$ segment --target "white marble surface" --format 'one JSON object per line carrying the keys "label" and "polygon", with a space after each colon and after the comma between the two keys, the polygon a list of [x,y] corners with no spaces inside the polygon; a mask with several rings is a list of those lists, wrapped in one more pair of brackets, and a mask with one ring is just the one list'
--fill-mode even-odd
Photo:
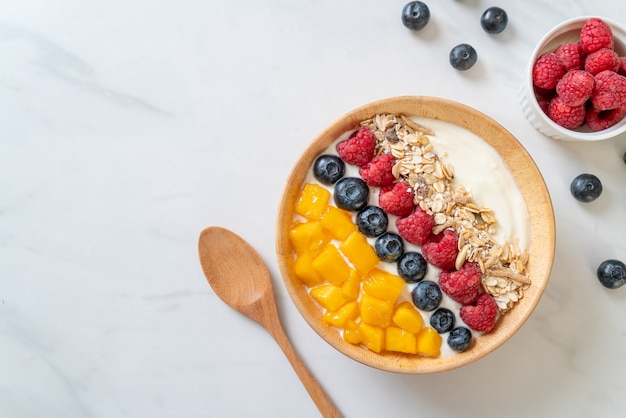
{"label": "white marble surface", "polygon": [[[502,35],[489,36],[480,29],[479,17],[490,1],[429,1],[433,20],[422,33],[409,33],[399,21],[404,1],[168,0],[2,0],[0,8],[0,416],[11,418],[58,417],[318,417],[318,412],[276,344],[261,327],[222,304],[205,282],[197,260],[197,237],[203,226],[222,225],[240,234],[259,250],[272,272],[282,320],[295,347],[346,416],[614,417],[626,414],[623,380],[626,373],[626,288],[609,292],[594,278],[597,265],[606,258],[626,259],[626,165],[620,160],[626,148],[626,136],[594,144],[557,143],[534,131],[521,113],[516,97],[523,69],[536,41],[552,26],[574,16],[595,14],[626,23],[626,8],[621,1],[594,0],[506,2],[511,24]],[[274,218],[283,183],[295,159],[314,136],[343,113],[371,100],[405,94],[439,96],[463,102],[493,117],[520,139],[542,171],[553,198],[558,230],[556,260],[547,292],[530,320],[511,341],[478,363],[442,374],[419,376],[387,374],[351,361],[319,339],[296,311],[281,282],[274,253]],[[598,201],[583,206],[569,195],[569,181],[580,172],[593,172],[602,179],[606,191]],[[466,74],[452,70],[447,61],[450,48],[461,41],[473,44],[479,52],[479,64]]]}

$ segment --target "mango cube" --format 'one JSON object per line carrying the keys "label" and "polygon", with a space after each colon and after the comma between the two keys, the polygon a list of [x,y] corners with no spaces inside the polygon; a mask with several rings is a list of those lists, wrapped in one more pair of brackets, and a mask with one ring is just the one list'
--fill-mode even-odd
{"label": "mango cube", "polygon": [[320,219],[321,226],[331,233],[337,240],[343,240],[349,236],[350,234],[358,229],[357,225],[352,220],[351,216],[343,210],[333,206],[328,206],[326,210],[322,215]]}
{"label": "mango cube", "polygon": [[318,256],[313,259],[312,266],[324,279],[333,284],[339,286],[345,282],[350,275],[350,268],[337,248],[331,244],[327,244]]}
{"label": "mango cube", "polygon": [[342,286],[342,290],[345,296],[350,299],[357,299],[360,293],[361,280],[359,274],[353,269],[351,269],[349,276]]}
{"label": "mango cube", "polygon": [[417,352],[423,356],[432,357],[436,357],[440,356],[440,349],[442,341],[442,338],[436,330],[430,326],[428,326],[419,331],[416,337],[417,337]]}
{"label": "mango cube", "polygon": [[363,291],[380,299],[391,302],[395,302],[400,295],[406,283],[402,278],[382,270],[378,269],[373,269],[367,276],[363,282]]}
{"label": "mango cube", "polygon": [[293,248],[297,254],[301,254],[305,252],[317,252],[333,238],[327,231],[323,229],[319,221],[309,221],[307,222],[298,222],[293,225],[289,232],[289,238]]}
{"label": "mango cube", "polygon": [[327,310],[323,316],[323,321],[338,328],[344,328],[349,320],[355,321],[359,314],[359,309],[357,301],[352,301],[343,305],[339,308],[335,310],[331,311]]}
{"label": "mango cube", "polygon": [[385,332],[382,328],[376,327],[363,322],[358,323],[358,331],[360,338],[360,342],[373,352],[379,353],[384,349]]}
{"label": "mango cube", "polygon": [[310,287],[320,284],[324,281],[323,277],[313,268],[313,256],[309,253],[304,253],[297,256],[294,265],[294,270],[297,277],[305,284]]}
{"label": "mango cube", "polygon": [[321,216],[325,211],[331,195],[329,191],[320,185],[312,183],[305,184],[296,204],[295,212],[311,220],[319,220]]}
{"label": "mango cube", "polygon": [[387,301],[382,300],[367,294],[363,294],[360,301],[360,314],[362,321],[368,324],[384,328],[390,326],[393,312],[393,304]]}
{"label": "mango cube", "polygon": [[368,272],[378,264],[380,260],[374,249],[367,241],[364,235],[357,231],[355,231],[342,241],[340,245],[341,250],[360,273],[364,274]]}
{"label": "mango cube", "polygon": [[404,302],[397,306],[392,317],[392,322],[402,329],[410,333],[416,334],[423,327],[423,319],[420,313],[413,306],[410,302]]}
{"label": "mango cube", "polygon": [[343,333],[343,337],[345,341],[351,344],[360,344],[361,340],[359,332],[359,325],[352,320],[348,320],[344,328]]}
{"label": "mango cube", "polygon": [[391,326],[386,329],[385,334],[385,350],[413,354],[417,354],[417,340],[414,334],[400,328]]}
{"label": "mango cube", "polygon": [[315,287],[310,290],[310,295],[322,306],[326,309],[332,311],[336,310],[349,301],[343,294],[342,290],[338,287],[331,284],[326,284]]}

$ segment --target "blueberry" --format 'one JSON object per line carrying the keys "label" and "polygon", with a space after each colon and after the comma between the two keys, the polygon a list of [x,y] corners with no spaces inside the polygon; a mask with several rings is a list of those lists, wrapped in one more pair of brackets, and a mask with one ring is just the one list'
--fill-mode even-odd
{"label": "blueberry", "polygon": [[404,244],[402,239],[398,234],[387,232],[376,239],[374,247],[377,254],[381,261],[388,262],[396,262],[404,252]]}
{"label": "blueberry", "polygon": [[477,61],[478,56],[476,51],[471,45],[467,44],[459,44],[450,50],[449,60],[452,67],[458,70],[463,71],[470,69]]}
{"label": "blueberry", "polygon": [[472,335],[471,331],[467,328],[463,327],[457,327],[452,330],[448,336],[447,341],[450,348],[458,352],[462,352],[467,350],[471,345],[472,339]]}
{"label": "blueberry", "polygon": [[364,235],[371,237],[376,237],[382,234],[387,230],[388,222],[387,214],[380,208],[376,206],[367,206],[359,212],[356,217],[356,223],[360,232]]}
{"label": "blueberry", "polygon": [[335,183],[334,192],[334,201],[337,206],[342,209],[356,211],[360,210],[366,206],[369,198],[369,188],[363,179],[352,177],[344,177]]}
{"label": "blueberry", "polygon": [[601,263],[597,270],[597,276],[602,285],[610,289],[616,289],[626,284],[626,266],[622,261],[611,259]]}
{"label": "blueberry", "polygon": [[490,34],[497,34],[502,32],[506,28],[508,21],[508,17],[506,11],[499,7],[490,7],[484,11],[481,17],[481,25],[484,31]]}
{"label": "blueberry", "polygon": [[430,324],[438,333],[442,334],[448,332],[454,328],[455,322],[455,318],[454,314],[451,310],[444,308],[439,308],[432,314],[430,320]]}
{"label": "blueberry", "polygon": [[418,31],[424,28],[428,23],[430,19],[430,12],[428,7],[425,3],[418,1],[413,1],[408,3],[403,7],[402,14],[402,22],[404,26],[411,30]]}
{"label": "blueberry", "polygon": [[591,202],[597,199],[602,194],[602,184],[598,177],[592,174],[580,174],[572,180],[570,187],[571,193],[575,199],[581,202]]}
{"label": "blueberry", "polygon": [[333,155],[320,155],[315,161],[313,167],[313,173],[316,179],[322,183],[327,185],[331,185],[337,182],[341,178],[342,178],[345,172],[345,163],[340,157]]}
{"label": "blueberry", "polygon": [[626,151],[623,156],[623,160],[626,165]]}
{"label": "blueberry", "polygon": [[418,283],[412,292],[412,300],[416,307],[426,311],[433,311],[439,306],[442,300],[442,293],[438,285],[432,281],[426,280]]}
{"label": "blueberry", "polygon": [[397,267],[398,275],[408,282],[420,282],[424,277],[427,270],[427,263],[422,254],[415,252],[405,252],[398,260]]}

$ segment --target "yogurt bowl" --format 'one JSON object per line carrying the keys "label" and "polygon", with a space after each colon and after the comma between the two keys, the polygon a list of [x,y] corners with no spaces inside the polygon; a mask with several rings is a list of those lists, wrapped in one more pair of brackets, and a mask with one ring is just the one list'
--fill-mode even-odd
{"label": "yogurt bowl", "polygon": [[[297,308],[308,324],[328,343],[347,356],[366,365],[386,371],[417,374],[450,370],[480,359],[506,342],[528,319],[539,301],[548,282],[554,254],[555,226],[551,201],[541,174],[527,152],[513,136],[495,121],[474,109],[452,101],[431,97],[401,96],[369,103],[346,114],[325,129],[302,154],[287,179],[278,212],[276,245],[278,262],[285,286]],[[320,182],[313,169],[321,155],[346,158],[337,146],[362,131],[376,138],[376,155],[388,155],[393,164],[391,185],[376,186],[365,170],[349,162],[332,182]],[[462,301],[454,289],[452,273],[466,270],[470,263],[479,274],[473,299]],[[365,203],[356,208],[347,208],[338,186],[345,178],[357,183],[367,178]],[[420,212],[433,220],[423,241],[416,243],[399,220],[405,220]],[[400,184],[410,193],[413,206],[410,212],[396,213],[397,208],[382,196]],[[383,208],[387,219],[382,232],[370,234],[360,216],[369,207]],[[408,277],[399,260],[407,253],[424,255],[427,271],[420,277]],[[474,322],[483,306],[479,299],[492,301],[495,326],[484,328]],[[455,234],[453,266],[441,262],[441,237]],[[438,303],[435,307],[423,305],[418,293],[427,286],[439,287]],[[470,334],[469,343],[461,349],[451,330],[464,327]],[[440,314],[448,310],[454,325],[444,330]],[[358,190],[346,196],[358,200]],[[413,319],[416,312],[419,317],[417,328]]]}

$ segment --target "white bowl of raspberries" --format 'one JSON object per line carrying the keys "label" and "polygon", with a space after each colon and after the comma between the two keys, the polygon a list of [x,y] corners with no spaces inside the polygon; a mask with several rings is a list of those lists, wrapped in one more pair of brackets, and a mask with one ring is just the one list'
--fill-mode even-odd
{"label": "white bowl of raspberries", "polygon": [[522,108],[530,123],[540,132],[553,139],[571,141],[592,141],[612,138],[626,131],[626,29],[618,23],[603,17],[584,16],[571,19],[556,26],[543,37],[533,52],[524,80],[521,95]]}

